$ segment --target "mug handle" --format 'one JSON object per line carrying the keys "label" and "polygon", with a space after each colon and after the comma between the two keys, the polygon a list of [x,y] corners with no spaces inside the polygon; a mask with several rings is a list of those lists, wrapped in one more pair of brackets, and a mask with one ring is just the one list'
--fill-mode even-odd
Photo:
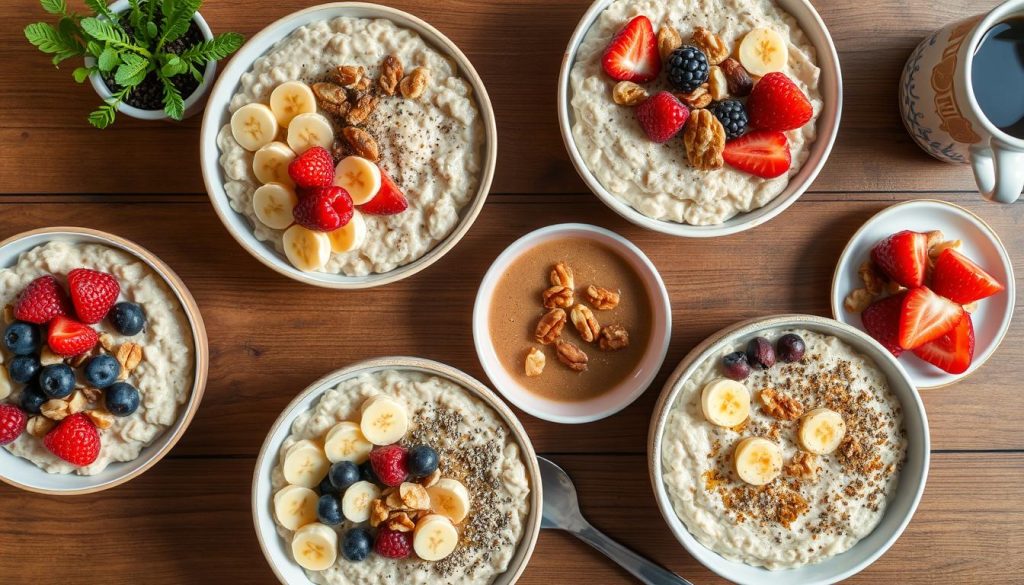
{"label": "mug handle", "polygon": [[1011,149],[992,139],[988,146],[974,146],[970,147],[971,163],[976,182],[983,197],[990,201],[1007,204],[1013,203],[1019,198],[1024,187],[1024,152]]}

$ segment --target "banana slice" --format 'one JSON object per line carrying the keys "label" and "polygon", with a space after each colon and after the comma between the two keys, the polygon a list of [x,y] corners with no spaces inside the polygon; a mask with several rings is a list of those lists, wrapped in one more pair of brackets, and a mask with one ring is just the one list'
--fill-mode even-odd
{"label": "banana slice", "polygon": [[417,556],[426,561],[438,561],[450,555],[457,546],[459,539],[458,531],[447,517],[436,514],[431,514],[420,519],[415,526],[413,538],[413,549]]}
{"label": "banana slice", "polygon": [[230,124],[233,137],[245,150],[256,151],[274,140],[279,130],[279,126],[276,118],[270,108],[265,105],[257,103],[250,103],[236,110],[231,118]]}
{"label": "banana slice", "polygon": [[408,429],[408,417],[405,407],[396,399],[382,394],[370,398],[362,404],[362,416],[360,425],[364,436],[375,445],[389,445],[397,442],[403,437]]}
{"label": "banana slice", "polygon": [[342,497],[342,512],[345,518],[354,523],[360,523],[368,520],[371,512],[371,505],[373,501],[380,497],[381,493],[380,489],[372,483],[367,481],[359,481],[349,487],[344,493]]}
{"label": "banana slice", "polygon": [[291,121],[300,114],[316,112],[316,99],[310,87],[305,83],[298,81],[290,81],[281,84],[274,89],[270,97],[270,108],[281,126],[288,127]]}
{"label": "banana slice", "polygon": [[283,236],[283,243],[287,259],[297,268],[304,271],[314,271],[322,269],[330,258],[331,250],[331,241],[327,234],[322,232],[315,232],[297,224],[287,229]]}
{"label": "banana slice", "polygon": [[336,230],[328,233],[331,243],[332,251],[336,253],[344,253],[359,248],[365,240],[367,232],[367,227],[364,219],[361,213],[357,210],[353,210],[353,215],[351,219],[347,224]]}
{"label": "banana slice", "polygon": [[308,488],[296,485],[288,485],[276,493],[273,499],[275,514],[278,523],[287,529],[292,531],[317,520],[317,510],[318,496],[314,491]]}
{"label": "banana slice", "polygon": [[701,405],[704,416],[712,424],[724,427],[734,427],[740,424],[750,415],[750,393],[742,383],[733,380],[721,378],[708,383],[703,389],[701,397]]}
{"label": "banana slice", "polygon": [[313,571],[322,571],[332,566],[336,562],[338,546],[338,535],[333,529],[321,523],[316,522],[306,525],[296,531],[292,540],[292,552],[296,561],[301,567]]}
{"label": "banana slice", "polygon": [[818,408],[805,413],[801,418],[798,433],[798,438],[803,448],[812,453],[821,455],[833,453],[839,446],[845,436],[846,426],[841,414],[826,408]]}
{"label": "banana slice", "polygon": [[288,172],[288,166],[296,155],[286,143],[275,141],[262,147],[254,153],[253,168],[255,176],[263,184],[274,182],[291,186],[295,186]]}
{"label": "banana slice", "polygon": [[271,182],[258,187],[253,195],[253,204],[256,216],[264,225],[273,229],[285,229],[294,222],[293,210],[299,201],[293,189],[281,183]]}
{"label": "banana slice", "polygon": [[355,205],[360,205],[372,200],[381,187],[381,170],[373,161],[357,156],[348,156],[337,164],[334,184],[343,188],[349,193]]}
{"label": "banana slice", "polygon": [[331,464],[321,448],[311,440],[301,440],[294,444],[286,451],[283,466],[283,472],[285,480],[294,485],[310,488],[318,486],[329,470]]}
{"label": "banana slice", "polygon": [[294,117],[288,126],[287,137],[287,142],[296,155],[300,155],[313,146],[320,146],[330,149],[334,140],[334,133],[330,122],[323,116],[315,112],[300,114]]}
{"label": "banana slice", "polygon": [[748,437],[738,442],[733,453],[733,458],[736,471],[741,480],[752,485],[766,485],[781,474],[783,461],[781,449],[774,443],[767,439],[759,437]]}
{"label": "banana slice", "polygon": [[740,62],[749,73],[759,76],[763,76],[769,73],[782,70],[786,67],[788,60],[788,47],[786,39],[775,29],[767,27],[761,27],[750,31],[741,42],[737,51]]}
{"label": "banana slice", "polygon": [[455,524],[461,523],[469,513],[471,501],[467,488],[459,481],[449,478],[442,478],[434,485],[426,489],[430,498],[432,512],[445,516]]}
{"label": "banana slice", "polygon": [[343,420],[329,430],[325,439],[325,452],[328,459],[333,463],[341,461],[349,461],[360,464],[366,461],[373,446],[364,436],[358,423]]}

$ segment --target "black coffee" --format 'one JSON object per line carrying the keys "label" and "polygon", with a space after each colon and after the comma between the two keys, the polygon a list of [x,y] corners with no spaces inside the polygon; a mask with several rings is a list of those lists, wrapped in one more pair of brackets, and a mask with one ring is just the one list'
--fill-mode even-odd
{"label": "black coffee", "polygon": [[981,110],[992,124],[1011,136],[1024,139],[1024,17],[1014,17],[992,27],[986,34],[979,45],[973,60],[972,87]]}

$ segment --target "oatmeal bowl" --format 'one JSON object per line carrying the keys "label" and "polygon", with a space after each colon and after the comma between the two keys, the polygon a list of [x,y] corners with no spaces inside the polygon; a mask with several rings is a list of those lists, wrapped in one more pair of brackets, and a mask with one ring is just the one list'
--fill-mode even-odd
{"label": "oatmeal bowl", "polygon": [[809,188],[828,158],[838,130],[842,101],[841,73],[837,54],[826,26],[808,0],[776,0],[699,2],[695,0],[596,0],[585,13],[571,37],[559,73],[557,102],[560,130],[572,163],[590,190],[616,213],[641,227],[681,237],[711,237],[728,235],[761,225],[784,211]]}
{"label": "oatmeal bowl", "polygon": [[519,579],[533,551],[540,530],[542,493],[536,457],[530,440],[511,410],[480,382],[454,368],[420,357],[387,357],[363,361],[331,373],[311,384],[291,402],[273,425],[261,449],[253,477],[252,508],[256,531],[263,552],[280,582],[289,584],[316,583],[321,585],[407,583],[512,584]]}
{"label": "oatmeal bowl", "polygon": [[266,266],[299,282],[339,289],[368,288],[409,277],[441,258],[466,234],[484,204],[494,172],[497,147],[495,118],[485,87],[467,57],[439,31],[414,16],[389,7],[369,3],[346,2],[318,5],[283,17],[250,39],[226,66],[211,93],[201,129],[200,155],[205,185],[216,213],[238,243]]}
{"label": "oatmeal bowl", "polygon": [[157,463],[176,443],[188,427],[202,399],[208,371],[208,344],[204,324],[196,303],[180,278],[163,262],[141,246],[111,234],[78,227],[54,227],[25,232],[0,243],[0,304],[3,308],[4,330],[0,355],[0,480],[29,491],[57,495],[88,494],[113,487],[138,476]]}
{"label": "oatmeal bowl", "polygon": [[859,572],[885,553],[908,525],[923,492],[929,467],[929,431],[924,407],[907,373],[884,347],[859,330],[830,319],[804,315],[784,315],[742,322],[709,337],[686,356],[669,379],[654,412],[649,435],[648,452],[650,474],[659,508],[674,535],[693,557],[719,575],[740,584],[780,581],[797,585],[835,583]]}

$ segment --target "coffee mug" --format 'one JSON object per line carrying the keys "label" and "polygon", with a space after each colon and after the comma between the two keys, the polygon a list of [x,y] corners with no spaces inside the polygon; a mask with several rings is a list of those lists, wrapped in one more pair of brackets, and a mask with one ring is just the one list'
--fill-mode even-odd
{"label": "coffee mug", "polygon": [[[976,63],[976,57],[983,40],[988,46],[986,35],[1010,28],[1009,23],[1024,25],[1024,0],[1009,0],[989,12],[944,27],[921,42],[911,55],[904,68],[900,85],[900,110],[907,130],[920,147],[937,159],[948,162],[971,164],[979,190],[987,200],[1011,204],[1019,198],[1024,187],[1024,132],[1019,131],[1023,121],[1014,120],[1010,131],[1004,122],[1002,128],[991,120],[995,111],[992,107],[979,105],[979,92],[987,103],[993,95],[997,101],[1008,100],[1001,105],[1017,108],[1024,103],[1024,95],[1017,93],[1006,81],[974,87],[991,71],[982,69],[994,63]],[[1021,62],[1011,59],[999,59],[998,67],[1017,67]]]}

